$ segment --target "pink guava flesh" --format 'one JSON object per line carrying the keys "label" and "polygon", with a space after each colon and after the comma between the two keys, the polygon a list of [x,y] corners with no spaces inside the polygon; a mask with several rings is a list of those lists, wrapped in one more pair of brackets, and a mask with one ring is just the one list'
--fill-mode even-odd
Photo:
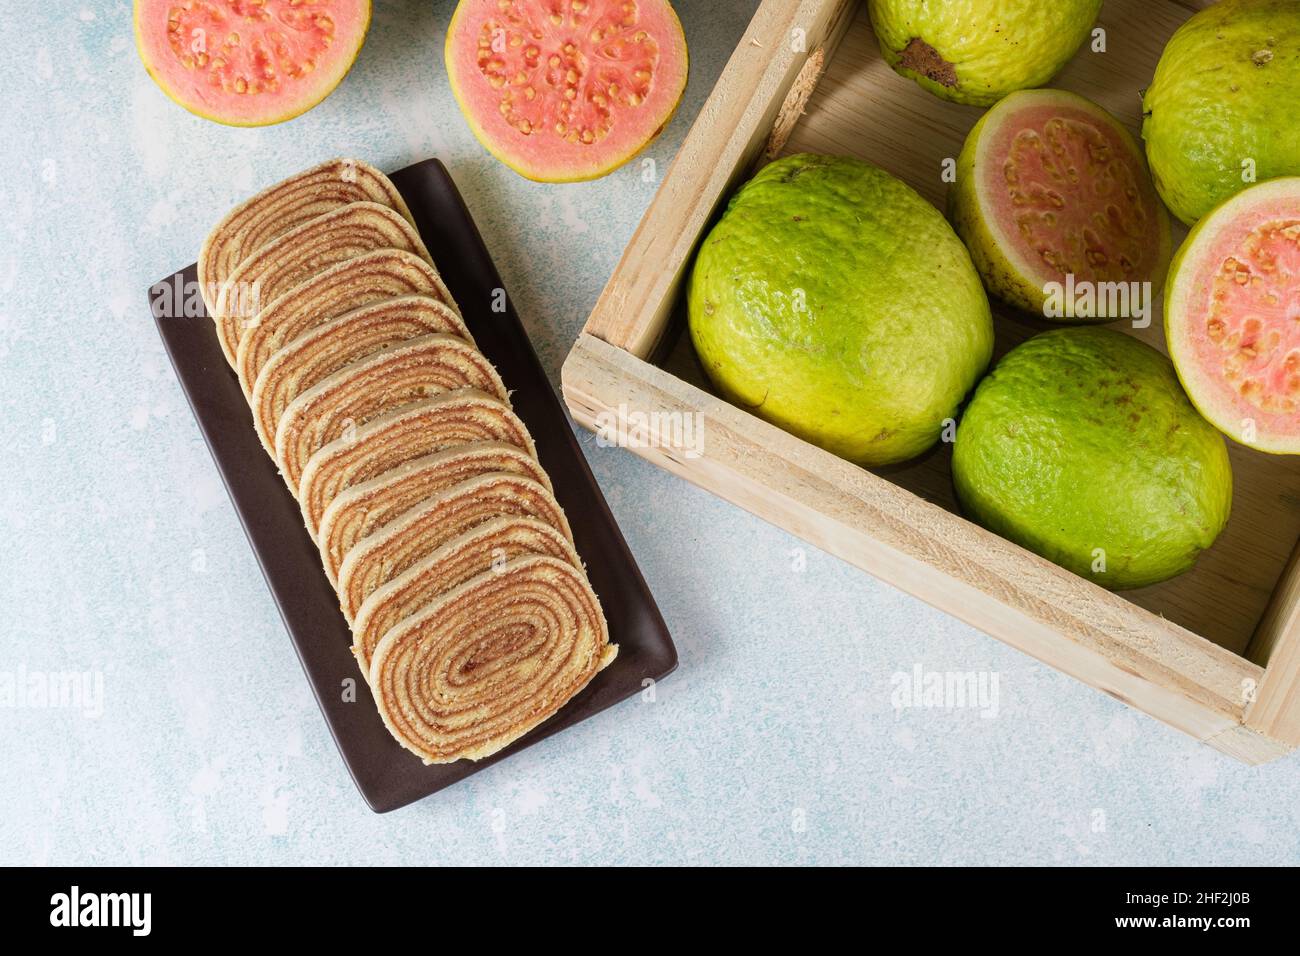
{"label": "pink guava flesh", "polygon": [[1247,204],[1225,222],[1213,221],[1210,241],[1195,246],[1177,269],[1169,330],[1169,347],[1193,400],[1214,423],[1236,439],[1274,451],[1300,443],[1300,185],[1294,195],[1272,197],[1261,203]]}
{"label": "pink guava flesh", "polygon": [[234,125],[264,125],[295,117],[320,102],[346,74],[362,45],[369,24],[370,0],[137,0],[135,13],[137,40],[146,69],[173,100],[203,117]]}
{"label": "pink guava flesh", "polygon": [[684,91],[687,69],[686,44],[676,15],[666,0],[462,0],[449,27],[446,54],[449,82],[475,134],[493,154],[526,177],[554,182],[601,176],[631,158],[664,128]]}
{"label": "pink guava flesh", "polygon": [[1161,267],[1164,226],[1158,220],[1157,197],[1135,148],[1108,119],[1068,103],[1056,101],[1012,110],[987,139],[982,159],[984,201],[1005,246],[1036,279],[1060,282],[1070,273],[1077,279],[1099,282],[1151,280]]}

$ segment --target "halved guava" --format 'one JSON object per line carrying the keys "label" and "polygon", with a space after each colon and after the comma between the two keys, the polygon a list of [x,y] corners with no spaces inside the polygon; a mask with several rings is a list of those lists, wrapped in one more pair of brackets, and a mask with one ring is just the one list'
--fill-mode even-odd
{"label": "halved guava", "polygon": [[1102,6],[1099,0],[869,0],[869,14],[884,58],[896,72],[941,98],[960,103],[989,106],[1011,91],[1039,86],[1049,81],[1067,62],[1087,37]]}
{"label": "halved guava", "polygon": [[1300,454],[1300,177],[1285,177],[1257,184],[1227,200],[1197,222],[1171,265],[1165,308],[1166,334],[1169,352],[1188,395],[1203,415],[1215,426],[1237,442],[1273,454]]}
{"label": "halved guava", "polygon": [[971,130],[958,159],[956,180],[949,192],[949,213],[989,291],[1003,301],[1049,319],[1067,322],[1101,322],[1149,315],[1170,259],[1171,239],[1169,218],[1157,195],[1141,151],[1133,137],[1104,109],[1081,96],[1061,90],[1028,90],[1010,94],[987,112]]}
{"label": "halved guava", "polygon": [[263,126],[294,118],[321,102],[348,73],[365,39],[371,14],[371,0],[135,0],[134,17],[137,46],[146,70],[171,99],[201,117],[232,126]]}
{"label": "halved guava", "polygon": [[631,159],[663,130],[677,107],[686,84],[688,59],[685,38],[675,12],[666,0],[461,0],[448,28],[445,55],[449,83],[473,133],[492,154],[526,178],[550,182],[579,181],[603,176]]}

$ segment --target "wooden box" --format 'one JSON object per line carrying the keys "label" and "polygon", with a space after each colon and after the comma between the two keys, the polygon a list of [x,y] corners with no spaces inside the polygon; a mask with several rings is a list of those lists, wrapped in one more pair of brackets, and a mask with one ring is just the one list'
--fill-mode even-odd
{"label": "wooden box", "polygon": [[[1262,763],[1300,745],[1300,560],[1293,554],[1300,534],[1300,459],[1273,457],[1231,445],[1236,494],[1229,526],[1192,571],[1162,584],[1124,593],[1110,593],[967,521],[960,514],[952,491],[947,444],[908,464],[869,471],[833,456],[714,396],[685,333],[682,289],[696,246],[733,190],[768,159],[796,151],[853,155],[890,170],[942,209],[941,163],[954,157],[982,110],[943,102],[891,71],[879,53],[864,5],[852,0],[764,0],[693,126],[562,370],[563,394],[576,419],[587,427],[613,429],[635,452],[1011,645],[1245,762]],[[1200,4],[1166,0],[1106,0],[1100,20],[1106,50],[1083,47],[1052,84],[1084,94],[1116,114],[1136,134],[1141,123],[1141,97],[1167,39]],[[994,303],[998,356],[1036,329],[1002,314]],[[691,454],[659,431],[695,422],[703,429],[702,454]],[[1145,331],[1114,324],[1163,349],[1159,314]],[[1186,231],[1175,223],[1176,245]]]}

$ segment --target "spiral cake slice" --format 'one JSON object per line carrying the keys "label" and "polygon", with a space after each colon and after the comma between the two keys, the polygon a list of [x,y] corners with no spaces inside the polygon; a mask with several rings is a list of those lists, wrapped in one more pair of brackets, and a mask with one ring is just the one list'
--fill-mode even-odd
{"label": "spiral cake slice", "polygon": [[330,375],[389,346],[430,334],[443,333],[469,339],[463,321],[445,305],[428,296],[409,296],[375,303],[345,314],[300,336],[275,353],[259,374],[250,401],[257,430],[264,446],[273,457],[276,430],[284,410],[292,400]]}
{"label": "spiral cake slice", "polygon": [[406,462],[449,448],[473,442],[498,441],[514,445],[535,458],[535,448],[525,426],[503,402],[474,389],[463,389],[406,406],[380,416],[357,428],[354,434],[327,444],[309,459],[299,484],[298,496],[307,528],[315,537],[324,512],[338,494]]}
{"label": "spiral cake slice", "polygon": [[599,603],[583,574],[570,563],[548,556],[526,556],[472,578],[387,632],[375,649],[369,679],[382,719],[398,742],[428,763],[444,763],[463,758],[481,759],[505,747],[545,721],[582,690],[616,656]]}
{"label": "spiral cake slice", "polygon": [[512,515],[536,518],[550,525],[572,542],[572,535],[562,510],[548,489],[532,479],[512,474],[492,474],[465,481],[437,495],[385,525],[352,547],[339,567],[337,593],[345,616],[350,624],[364,600],[378,588],[455,537],[492,518]]}
{"label": "spiral cake slice", "polygon": [[304,222],[345,205],[357,202],[372,202],[392,208],[413,224],[412,216],[397,189],[383,173],[361,161],[341,158],[328,161],[270,186],[233,209],[211,231],[202,246],[198,261],[198,279],[208,312],[213,313],[220,287],[244,259],[279,236]]}
{"label": "spiral cake slice", "polygon": [[297,488],[306,462],[319,448],[343,435],[348,430],[381,414],[442,392],[472,387],[507,402],[507,392],[491,363],[464,339],[448,334],[431,334],[388,348],[331,374],[293,400],[280,418],[275,437],[276,458],[290,487]]}
{"label": "spiral cake slice", "polygon": [[371,479],[352,486],[337,496],[322,515],[317,534],[323,564],[331,583],[337,583],[338,568],[353,545],[387,523],[433,496],[469,479],[492,473],[515,474],[530,478],[551,491],[549,478],[536,460],[522,449],[504,442],[488,441],[461,445],[406,462]]}
{"label": "spiral cake slice", "polygon": [[581,569],[581,563],[572,545],[562,534],[543,522],[528,517],[503,517],[490,520],[457,537],[373,592],[359,608],[353,626],[353,651],[364,674],[368,677],[374,649],[387,631],[435,599],[478,574],[501,567],[507,562],[525,555],[548,555]]}
{"label": "spiral cake slice", "polygon": [[374,203],[360,202],[344,206],[303,223],[283,234],[244,259],[223,284],[211,312],[224,353],[233,368],[241,334],[265,304],[273,304],[278,297],[309,278],[340,262],[379,249],[402,249],[428,259],[428,254],[413,226],[393,209]]}
{"label": "spiral cake slice", "polygon": [[442,302],[458,315],[459,311],[435,267],[417,255],[400,249],[381,249],[343,261],[300,283],[261,310],[239,340],[235,366],[246,396],[251,397],[253,387],[262,368],[280,348],[314,328],[350,311],[382,300],[416,294],[428,296]]}

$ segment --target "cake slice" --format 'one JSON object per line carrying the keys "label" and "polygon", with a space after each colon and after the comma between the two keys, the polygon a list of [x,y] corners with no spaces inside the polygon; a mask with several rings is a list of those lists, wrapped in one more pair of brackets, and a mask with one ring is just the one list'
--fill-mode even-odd
{"label": "cake slice", "polygon": [[279,421],[275,437],[276,460],[291,489],[297,489],[306,461],[320,448],[376,416],[442,392],[472,387],[505,402],[508,395],[493,366],[478,350],[457,335],[431,334],[387,348],[329,375],[289,403]]}
{"label": "cake slice", "polygon": [[202,245],[198,261],[198,278],[202,295],[210,313],[214,311],[220,288],[244,259],[257,250],[300,224],[345,205],[357,202],[372,202],[392,208],[413,225],[414,221],[402,197],[387,176],[365,162],[341,158],[328,161],[270,186],[236,207],[213,228]]}
{"label": "cake slice", "polygon": [[525,555],[546,555],[582,568],[572,544],[559,532],[547,524],[530,517],[508,516],[490,520],[455,538],[371,593],[357,611],[353,625],[353,651],[364,674],[368,677],[374,649],[387,631],[443,594],[482,572],[502,569],[507,562]]}
{"label": "cake slice", "polygon": [[433,453],[467,443],[500,441],[516,446],[535,459],[535,448],[525,426],[503,402],[480,391],[469,389],[439,395],[379,416],[356,429],[355,433],[324,446],[311,457],[305,466],[297,491],[306,526],[315,538],[324,511],[341,492],[407,462]]}
{"label": "cake slice", "polygon": [[236,354],[235,366],[246,396],[251,397],[253,387],[262,368],[280,348],[314,328],[354,309],[386,299],[415,294],[428,296],[442,302],[459,315],[457,307],[435,267],[417,255],[400,249],[381,249],[346,260],[302,282],[262,309],[243,333]]}
{"label": "cake slice", "polygon": [[300,224],[254,252],[242,261],[223,284],[211,312],[225,356],[233,368],[240,337],[262,308],[305,280],[340,262],[379,249],[403,249],[431,262],[420,238],[412,225],[395,210],[375,203],[360,202],[347,205]]}
{"label": "cake slice", "polygon": [[548,489],[530,478],[512,474],[492,474],[471,479],[429,498],[422,504],[386,524],[351,548],[339,567],[337,590],[341,608],[350,625],[364,600],[379,587],[459,535],[493,518],[508,516],[532,517],[550,525],[572,542],[572,535],[562,510]]}
{"label": "cake slice", "polygon": [[331,583],[336,583],[338,568],[352,546],[385,524],[429,498],[462,482],[485,474],[504,473],[523,475],[551,490],[550,480],[536,459],[520,448],[504,442],[487,441],[460,445],[406,462],[371,479],[352,486],[337,496],[322,515],[317,533],[323,565]]}
{"label": "cake slice", "polygon": [[482,758],[496,752],[547,720],[582,690],[600,670],[615,660],[618,648],[609,642],[608,628],[598,600],[582,572],[568,562],[545,555],[527,555],[469,579],[388,631],[376,647],[370,667],[370,684],[382,718],[397,741],[428,764]]}
{"label": "cake slice", "polygon": [[256,428],[264,446],[273,457],[276,429],[286,407],[300,394],[346,366],[398,343],[434,333],[450,334],[468,340],[468,332],[459,316],[443,303],[427,296],[408,296],[379,302],[349,312],[311,330],[290,342],[273,355],[259,374],[250,399]]}

